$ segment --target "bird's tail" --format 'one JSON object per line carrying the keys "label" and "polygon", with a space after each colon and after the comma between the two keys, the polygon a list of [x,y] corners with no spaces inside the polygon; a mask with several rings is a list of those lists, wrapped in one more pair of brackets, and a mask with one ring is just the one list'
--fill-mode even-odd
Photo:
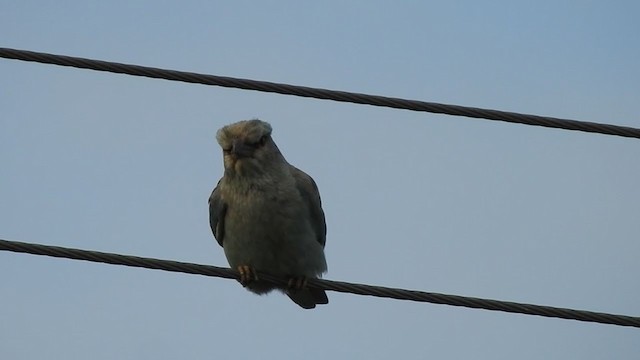
{"label": "bird's tail", "polygon": [[328,304],[328,298],[325,291],[320,289],[312,289],[306,288],[301,290],[288,290],[286,293],[289,298],[301,307],[305,309],[312,309],[321,304]]}

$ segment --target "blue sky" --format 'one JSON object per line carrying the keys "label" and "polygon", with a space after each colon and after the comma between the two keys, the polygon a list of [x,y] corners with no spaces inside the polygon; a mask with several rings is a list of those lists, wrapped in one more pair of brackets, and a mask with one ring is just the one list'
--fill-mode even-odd
{"label": "blue sky", "polygon": [[[165,81],[0,59],[0,165],[0,238],[224,266],[227,261],[209,231],[207,197],[222,173],[222,155],[213,135],[219,127],[238,120],[257,117],[272,123],[275,140],[287,159],[313,176],[320,189],[328,226],[327,248],[328,279],[640,316],[638,219],[640,215],[640,141],[624,138]],[[534,2],[301,2],[64,2],[0,1],[0,46],[205,73],[640,127],[639,5],[633,1]],[[638,329],[331,293],[329,305],[304,312],[280,294],[257,297],[229,280],[0,252],[0,358],[132,359],[145,358],[366,358],[586,359],[636,359],[640,349]]]}

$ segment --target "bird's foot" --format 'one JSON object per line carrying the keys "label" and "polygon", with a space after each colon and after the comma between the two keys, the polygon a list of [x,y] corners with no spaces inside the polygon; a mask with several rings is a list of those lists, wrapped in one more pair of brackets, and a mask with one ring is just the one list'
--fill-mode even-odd
{"label": "bird's foot", "polygon": [[241,265],[237,267],[237,271],[238,271],[240,276],[239,281],[245,288],[249,283],[259,280],[256,272],[254,268],[250,266],[246,265]]}
{"label": "bird's foot", "polygon": [[307,278],[303,276],[294,276],[296,277],[291,277],[288,281],[288,290],[295,292],[304,289],[307,285]]}

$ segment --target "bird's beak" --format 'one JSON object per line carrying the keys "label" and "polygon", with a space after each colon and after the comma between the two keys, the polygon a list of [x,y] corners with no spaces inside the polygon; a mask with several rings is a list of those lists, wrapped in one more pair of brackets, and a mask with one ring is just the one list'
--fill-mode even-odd
{"label": "bird's beak", "polygon": [[231,153],[237,156],[238,158],[249,157],[253,155],[254,148],[251,147],[246,145],[243,141],[237,139],[232,142],[232,146]]}

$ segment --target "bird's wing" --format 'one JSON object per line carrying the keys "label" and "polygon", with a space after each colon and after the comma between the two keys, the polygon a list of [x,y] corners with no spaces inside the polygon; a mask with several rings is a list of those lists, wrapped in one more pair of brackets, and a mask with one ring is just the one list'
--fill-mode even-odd
{"label": "bird's wing", "polygon": [[225,216],[227,208],[227,204],[223,200],[220,193],[220,180],[217,185],[212,192],[208,200],[209,204],[209,208],[210,224],[213,234],[220,246],[223,246],[224,230],[224,226]]}
{"label": "bird's wing", "polygon": [[301,170],[291,165],[291,172],[296,181],[296,185],[301,195],[303,200],[308,206],[311,218],[311,224],[316,234],[318,242],[324,247],[326,242],[326,225],[324,213],[322,209],[320,195],[315,181],[307,174]]}

